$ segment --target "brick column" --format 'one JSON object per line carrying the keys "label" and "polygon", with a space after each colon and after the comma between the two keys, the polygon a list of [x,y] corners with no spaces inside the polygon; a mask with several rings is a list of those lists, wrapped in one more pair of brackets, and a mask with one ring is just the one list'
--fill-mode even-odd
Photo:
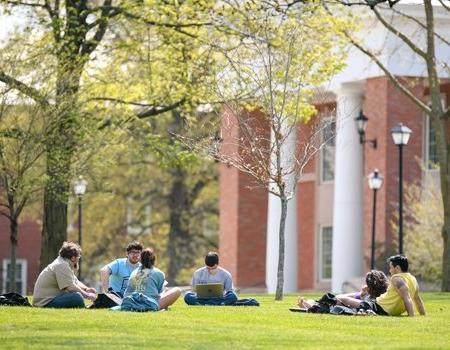
{"label": "brick column", "polygon": [[[253,179],[249,175],[245,174],[230,166],[220,164],[220,203],[219,242],[220,264],[232,274],[235,285],[240,288],[265,287],[265,276],[267,217],[267,189],[255,188]],[[230,154],[240,152],[239,145],[240,131],[235,117],[230,112],[226,119],[226,125],[222,127],[223,146],[221,151]],[[251,113],[249,117],[258,120],[258,113]]]}

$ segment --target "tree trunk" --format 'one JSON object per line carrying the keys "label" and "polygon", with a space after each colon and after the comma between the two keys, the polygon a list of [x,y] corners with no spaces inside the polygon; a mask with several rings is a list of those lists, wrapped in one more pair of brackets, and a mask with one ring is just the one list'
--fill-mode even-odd
{"label": "tree trunk", "polygon": [[9,278],[10,288],[8,292],[22,292],[16,290],[16,250],[17,246],[18,228],[18,224],[17,217],[12,216],[10,220],[10,239],[11,245],[10,268],[10,274]]}
{"label": "tree trunk", "polygon": [[[168,267],[167,279],[170,284],[177,284],[177,276],[180,270],[194,259],[191,247],[195,245],[190,230],[190,214],[194,197],[190,192],[190,188],[186,180],[189,175],[187,170],[181,167],[174,166],[170,171],[171,182],[171,188],[170,193],[167,199],[169,214],[169,221],[170,225],[167,245]],[[182,134],[184,130],[184,124],[183,119],[178,110],[171,110],[171,121],[169,127],[169,132],[175,134]]]}
{"label": "tree trunk", "polygon": [[56,147],[55,143],[47,151],[47,174],[48,178],[44,193],[44,211],[42,237],[40,265],[41,270],[55,259],[62,244],[67,238],[67,205],[69,189],[70,160],[71,158],[71,150],[65,148],[64,143],[60,144]]}
{"label": "tree trunk", "polygon": [[[443,262],[442,269],[442,292],[450,292],[450,211],[447,207],[446,211],[444,207],[444,222],[442,230],[443,244],[443,259],[442,264]],[[447,205],[448,208],[450,205]]]}
{"label": "tree trunk", "polygon": [[167,279],[170,284],[176,284],[177,275],[180,269],[184,264],[184,253],[189,235],[189,230],[188,223],[186,219],[187,215],[188,192],[184,180],[186,174],[182,169],[177,169],[171,173],[174,178],[170,194],[168,198],[169,216],[169,221],[170,225],[167,245],[168,247],[168,268]]}
{"label": "tree trunk", "polygon": [[44,191],[44,208],[42,238],[40,266],[42,270],[56,257],[62,244],[67,238],[67,206],[70,189],[70,173],[73,155],[77,145],[80,120],[77,108],[77,98],[82,70],[82,66],[75,65],[79,60],[76,53],[61,55],[59,63],[56,87],[56,108],[53,114],[46,140],[47,174],[48,179]]}
{"label": "tree trunk", "polygon": [[281,204],[281,212],[279,230],[279,249],[277,279],[277,283],[275,300],[283,300],[284,271],[285,246],[285,231],[287,212],[287,204],[288,202],[285,196],[282,195],[280,198]]}

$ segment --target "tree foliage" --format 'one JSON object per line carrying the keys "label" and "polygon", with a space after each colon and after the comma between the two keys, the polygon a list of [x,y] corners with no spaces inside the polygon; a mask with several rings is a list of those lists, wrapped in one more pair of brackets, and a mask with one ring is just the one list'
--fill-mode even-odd
{"label": "tree foliage", "polygon": [[411,269],[412,273],[424,281],[435,282],[441,281],[442,277],[442,258],[443,244],[440,233],[443,223],[443,211],[442,200],[439,187],[434,184],[429,184],[425,189],[421,186],[411,184],[407,186],[405,193],[405,215],[408,219],[405,225],[405,250],[411,262]]}
{"label": "tree foliage", "polygon": [[[199,39],[207,30],[208,24],[201,19],[207,14],[212,2],[208,1],[161,2],[157,1],[134,2],[128,1],[95,1],[65,2],[55,1],[1,1],[2,10],[11,12],[24,18],[20,28],[7,39],[6,47],[25,47],[27,51],[17,60],[11,60],[4,49],[1,56],[0,81],[40,106],[49,122],[45,131],[46,181],[44,200],[43,241],[41,256],[41,266],[45,266],[56,254],[61,244],[67,237],[67,203],[74,163],[81,159],[80,152],[89,136],[104,128],[123,127],[132,119],[155,116],[175,108],[186,109],[193,108],[203,97],[213,65],[208,50],[203,47]],[[9,69],[15,65],[21,67],[21,74],[16,74]]]}

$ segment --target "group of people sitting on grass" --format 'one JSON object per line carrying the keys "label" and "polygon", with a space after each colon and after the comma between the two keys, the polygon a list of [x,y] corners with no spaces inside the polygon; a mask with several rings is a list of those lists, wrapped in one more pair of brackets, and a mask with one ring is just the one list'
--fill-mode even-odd
{"label": "group of people sitting on grass", "polygon": [[[121,305],[114,309],[144,311],[156,311],[166,309],[176,301],[181,295],[181,289],[177,287],[168,288],[164,273],[155,266],[156,256],[152,248],[144,248],[139,242],[133,241],[126,248],[126,258],[117,259],[101,268],[100,273],[103,292],[111,292],[121,298]],[[70,308],[85,307],[84,298],[94,302],[98,297],[96,289],[87,286],[77,279],[76,273],[81,255],[81,249],[79,245],[73,242],[64,242],[59,252],[59,256],[40,273],[35,285],[33,295],[33,305],[41,307],[62,308]],[[237,303],[237,296],[234,290],[231,273],[219,266],[219,255],[214,252],[209,252],[205,258],[205,265],[194,272],[192,280],[193,291],[185,294],[185,302],[189,305],[230,305]],[[195,292],[195,287],[200,284],[223,284],[223,297],[199,297]]]}
{"label": "group of people sitting on grass", "polygon": [[[139,242],[133,241],[126,247],[126,258],[117,259],[101,268],[100,273],[103,293],[113,293],[121,298],[121,304],[112,309],[132,311],[152,311],[165,310],[181,296],[181,289],[177,287],[168,288],[164,273],[155,266],[156,256],[152,248],[144,248]],[[425,310],[415,277],[408,272],[408,261],[405,256],[397,255],[388,259],[391,277],[390,282],[382,271],[371,270],[366,276],[366,285],[357,293],[334,295],[328,293],[320,301],[308,300],[299,297],[298,305],[303,311],[318,312],[324,304],[351,308],[365,314],[390,315],[400,315],[406,311],[410,317],[415,315],[414,306],[421,315],[425,315]],[[59,256],[41,272],[36,282],[33,294],[33,305],[38,307],[69,308],[85,307],[84,298],[94,302],[98,296],[96,289],[87,286],[76,278],[82,248],[74,242],[64,242],[59,252]],[[234,289],[231,273],[219,266],[219,255],[210,251],[205,258],[205,265],[194,272],[192,279],[192,291],[185,293],[184,300],[189,305],[240,305]],[[208,284],[223,285],[223,292],[221,296],[208,297],[196,295],[196,287]]]}

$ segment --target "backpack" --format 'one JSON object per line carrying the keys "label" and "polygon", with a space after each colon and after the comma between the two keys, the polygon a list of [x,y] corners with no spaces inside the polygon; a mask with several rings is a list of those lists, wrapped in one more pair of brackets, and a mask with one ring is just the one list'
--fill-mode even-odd
{"label": "backpack", "polygon": [[246,299],[239,299],[235,302],[232,304],[228,304],[231,306],[260,306],[259,302],[255,299],[253,298],[250,298]]}
{"label": "backpack", "polygon": [[312,307],[308,309],[308,312],[313,313],[330,313],[330,309],[331,309],[336,306],[337,301],[336,296],[331,293],[326,293],[318,300],[315,303]]}
{"label": "backpack", "polygon": [[120,299],[119,297],[113,294],[109,293],[103,294],[105,293],[101,293],[97,295],[97,299],[87,308],[91,309],[95,309],[110,308],[119,305]]}
{"label": "backpack", "polygon": [[13,293],[8,293],[0,295],[0,305],[15,306],[31,306],[31,305],[27,297],[23,297],[23,296],[17,293],[11,292]]}
{"label": "backpack", "polygon": [[357,313],[357,309],[352,308],[340,305],[337,305],[330,308],[330,314],[339,315],[356,315]]}

